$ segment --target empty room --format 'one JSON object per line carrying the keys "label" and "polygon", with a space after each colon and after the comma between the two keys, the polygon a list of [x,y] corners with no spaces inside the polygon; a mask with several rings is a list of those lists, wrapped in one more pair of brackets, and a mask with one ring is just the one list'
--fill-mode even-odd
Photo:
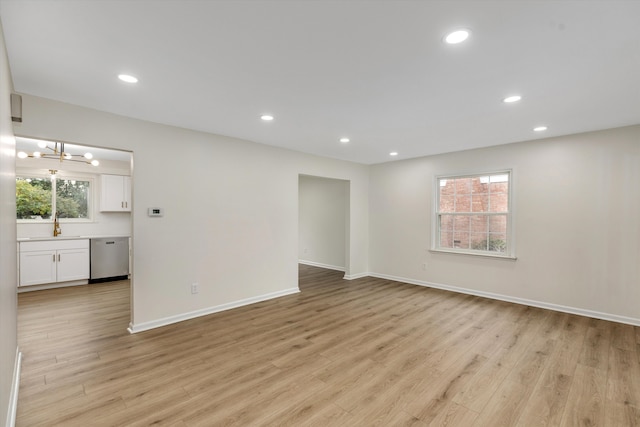
{"label": "empty room", "polygon": [[640,40],[640,1],[142,0],[130,1],[0,0],[0,424],[8,426],[525,426],[640,426]]}

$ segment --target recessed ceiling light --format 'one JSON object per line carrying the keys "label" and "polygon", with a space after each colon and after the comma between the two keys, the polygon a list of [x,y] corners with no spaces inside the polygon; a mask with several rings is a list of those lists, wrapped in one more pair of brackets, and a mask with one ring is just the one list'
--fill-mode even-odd
{"label": "recessed ceiling light", "polygon": [[503,99],[503,102],[507,103],[511,103],[516,102],[521,100],[523,98],[519,95],[511,95],[513,96],[509,96]]}
{"label": "recessed ceiling light", "polygon": [[541,132],[547,130],[547,126],[539,126],[532,129],[536,132]]}
{"label": "recessed ceiling light", "polygon": [[28,154],[25,152],[21,151],[17,153],[17,157],[23,159],[28,157]]}
{"label": "recessed ceiling light", "polygon": [[266,115],[262,115],[261,118],[264,121],[271,121],[275,118],[271,115],[270,115],[264,114]]}
{"label": "recessed ceiling light", "polygon": [[464,29],[460,29],[447,34],[444,38],[444,41],[449,44],[456,44],[460,43],[464,41],[468,38],[470,34],[469,30]]}
{"label": "recessed ceiling light", "polygon": [[342,138],[341,137],[339,141],[342,143],[346,143],[350,142],[350,139],[345,137]]}
{"label": "recessed ceiling light", "polygon": [[398,154],[398,152],[392,151],[394,152],[390,152],[389,155],[392,156],[397,156]]}
{"label": "recessed ceiling light", "polygon": [[125,74],[121,74],[117,76],[120,80],[129,83],[137,83],[138,81],[139,80],[135,77],[130,75]]}

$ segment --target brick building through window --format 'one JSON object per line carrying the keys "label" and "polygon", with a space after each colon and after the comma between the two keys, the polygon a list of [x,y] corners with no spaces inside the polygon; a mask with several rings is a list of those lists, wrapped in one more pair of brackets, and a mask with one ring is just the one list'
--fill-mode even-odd
{"label": "brick building through window", "polygon": [[510,171],[497,173],[469,176],[443,177],[437,178],[437,226],[436,249],[450,250],[464,252],[488,252],[498,255],[506,255],[509,251],[509,239],[510,205],[509,201],[510,187]]}

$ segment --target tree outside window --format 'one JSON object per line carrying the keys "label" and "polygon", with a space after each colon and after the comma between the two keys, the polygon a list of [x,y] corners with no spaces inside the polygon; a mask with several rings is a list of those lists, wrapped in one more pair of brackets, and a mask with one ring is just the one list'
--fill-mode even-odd
{"label": "tree outside window", "polygon": [[16,209],[17,219],[34,221],[51,220],[56,211],[59,219],[91,219],[90,202],[91,180],[86,178],[77,179],[69,177],[43,177],[22,175],[16,178]]}
{"label": "tree outside window", "polygon": [[25,177],[16,177],[16,193],[17,219],[50,219],[52,212],[52,188],[50,179]]}

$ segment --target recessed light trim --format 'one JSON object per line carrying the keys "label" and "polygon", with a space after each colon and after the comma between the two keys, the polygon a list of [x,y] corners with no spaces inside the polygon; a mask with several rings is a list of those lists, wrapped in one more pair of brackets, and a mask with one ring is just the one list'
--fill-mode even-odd
{"label": "recessed light trim", "polygon": [[547,126],[538,126],[533,128],[533,131],[538,132],[542,132],[547,130],[548,129]]}
{"label": "recessed light trim", "polygon": [[458,44],[463,42],[469,38],[471,32],[467,29],[458,29],[447,34],[443,39],[445,43],[450,44]]}
{"label": "recessed light trim", "polygon": [[261,120],[266,121],[272,121],[274,120],[274,116],[267,114],[261,115]]}
{"label": "recessed light trim", "polygon": [[512,103],[520,101],[522,98],[522,96],[520,95],[512,95],[503,99],[503,102],[506,103]]}
{"label": "recessed light trim", "polygon": [[123,74],[119,74],[118,77],[121,81],[129,83],[137,83],[138,81],[139,80],[135,77],[131,75]]}
{"label": "recessed light trim", "polygon": [[346,137],[343,137],[338,140],[342,143],[349,143],[350,141],[350,139]]}

